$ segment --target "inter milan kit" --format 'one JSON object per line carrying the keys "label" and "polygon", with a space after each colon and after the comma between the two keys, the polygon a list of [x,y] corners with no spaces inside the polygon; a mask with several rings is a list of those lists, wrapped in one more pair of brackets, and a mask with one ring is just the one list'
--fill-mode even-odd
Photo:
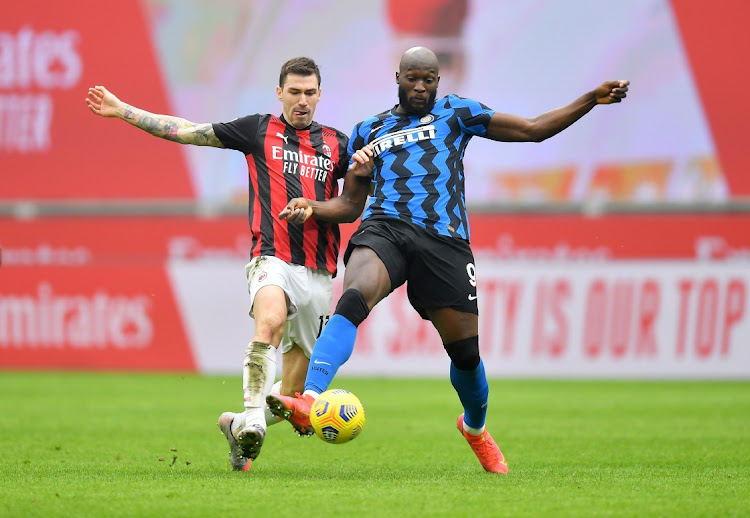
{"label": "inter milan kit", "polygon": [[[353,245],[364,245],[375,249],[389,271],[393,290],[408,280],[407,289],[410,301],[424,319],[426,307],[448,307],[477,314],[476,281],[473,256],[469,247],[470,231],[465,207],[463,158],[466,147],[473,136],[484,136],[493,111],[477,101],[450,95],[436,101],[434,108],[425,116],[399,115],[390,110],[365,120],[356,126],[349,142],[349,154],[367,144],[373,145],[375,157],[373,200],[362,216],[363,224],[353,236],[345,256],[347,261]],[[389,237],[390,246],[382,237]],[[378,225],[385,220],[388,225]]]}

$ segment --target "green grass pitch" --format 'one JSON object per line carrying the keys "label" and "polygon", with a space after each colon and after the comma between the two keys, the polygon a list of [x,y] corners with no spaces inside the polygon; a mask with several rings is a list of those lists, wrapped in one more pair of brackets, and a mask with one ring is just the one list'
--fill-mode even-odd
{"label": "green grass pitch", "polygon": [[232,472],[228,462],[228,447],[215,422],[222,411],[241,409],[241,380],[237,377],[160,374],[1,372],[0,381],[0,517],[61,516],[216,516],[259,517],[363,516],[476,517],[499,516],[750,516],[750,386],[748,382],[492,380],[488,426],[509,461],[509,476],[486,474],[454,426],[460,407],[448,379],[337,379],[334,386],[349,389],[361,398],[368,418],[362,435],[349,444],[332,446],[314,437],[298,438],[286,422],[269,428],[266,442],[250,473]]}

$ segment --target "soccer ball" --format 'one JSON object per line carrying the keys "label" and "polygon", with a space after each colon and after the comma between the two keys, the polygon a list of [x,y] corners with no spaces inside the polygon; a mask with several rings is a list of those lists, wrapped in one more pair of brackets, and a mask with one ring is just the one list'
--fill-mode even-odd
{"label": "soccer ball", "polygon": [[314,402],[310,411],[310,420],[317,436],[324,441],[333,444],[339,444],[347,442],[355,438],[362,430],[365,423],[365,412],[360,400],[352,393],[343,389],[333,389],[323,392]]}

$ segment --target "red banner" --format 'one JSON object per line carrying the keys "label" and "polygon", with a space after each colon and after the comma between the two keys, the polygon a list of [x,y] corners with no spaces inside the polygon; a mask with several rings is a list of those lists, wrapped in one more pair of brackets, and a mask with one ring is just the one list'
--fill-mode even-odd
{"label": "red banner", "polygon": [[750,118],[750,110],[744,102],[736,102],[736,98],[728,90],[728,85],[747,84],[750,79],[750,70],[742,64],[746,61],[747,51],[750,46],[750,33],[747,28],[747,21],[750,17],[750,4],[743,0],[725,0],[716,4],[693,0],[672,0],[671,3],[698,90],[711,128],[718,154],[733,196],[750,196],[750,157],[745,148],[744,130]]}
{"label": "red banner", "polygon": [[122,99],[156,113],[171,113],[150,36],[139,2],[108,2],[104,8],[100,2],[85,0],[58,2],[31,0],[4,5],[0,19],[0,138],[0,200],[28,199],[175,198],[193,198],[193,193],[186,162],[179,145],[162,141],[117,120],[100,118],[89,111],[84,101],[89,86],[105,85]]}
{"label": "red banner", "polygon": [[168,275],[167,264],[170,260],[191,260],[208,257],[228,257],[244,261],[248,256],[250,238],[246,220],[238,217],[209,220],[190,218],[72,218],[26,221],[0,220],[0,244],[2,248],[2,266],[0,270],[0,366],[19,368],[96,368],[142,370],[196,370],[194,354],[177,297]]}
{"label": "red banner", "polygon": [[0,275],[2,290],[0,301],[0,363],[5,367],[27,368],[97,368],[135,370],[195,370],[193,358],[171,290],[161,265],[113,265],[78,268],[59,266],[14,268],[11,275],[6,267]]}

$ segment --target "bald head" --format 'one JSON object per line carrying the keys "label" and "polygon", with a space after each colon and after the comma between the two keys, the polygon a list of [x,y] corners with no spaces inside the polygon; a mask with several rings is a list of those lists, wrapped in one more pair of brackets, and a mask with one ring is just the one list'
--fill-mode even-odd
{"label": "bald head", "polygon": [[434,106],[439,82],[439,69],[438,60],[434,52],[424,47],[414,47],[409,49],[403,54],[399,66],[399,70],[396,74],[396,81],[398,85],[399,104],[396,109],[398,113],[423,116],[429,113]]}
{"label": "bald head", "polygon": [[439,72],[439,65],[437,57],[433,51],[425,47],[417,46],[409,49],[403,54],[399,66],[399,72],[403,73],[408,70],[418,68],[430,69],[437,75]]}

